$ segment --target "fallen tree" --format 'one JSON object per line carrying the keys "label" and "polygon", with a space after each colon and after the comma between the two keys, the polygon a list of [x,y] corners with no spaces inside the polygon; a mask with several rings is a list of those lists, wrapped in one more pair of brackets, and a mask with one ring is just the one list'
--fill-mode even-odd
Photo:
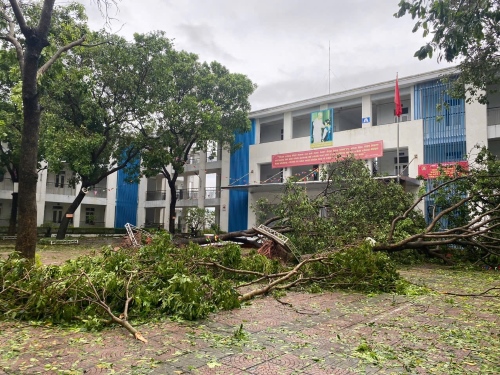
{"label": "fallen tree", "polygon": [[[405,250],[416,250],[450,263],[450,253],[456,253],[469,260],[484,262],[491,266],[500,262],[500,162],[487,149],[482,148],[466,170],[457,165],[453,169],[442,167],[438,179],[424,181],[418,196],[408,193],[397,183],[373,179],[366,168],[364,162],[350,158],[341,159],[325,168],[321,173],[326,186],[321,193],[311,197],[305,188],[292,179],[285,184],[277,205],[270,205],[268,200],[260,200],[256,206],[256,211],[276,215],[265,222],[279,232],[286,233],[297,248],[300,254],[315,254],[360,244],[368,238],[373,239],[373,251],[393,253]],[[252,228],[247,230],[219,235],[219,240],[240,242],[249,237],[253,238],[252,244],[260,248],[263,240],[255,239],[259,234]],[[205,238],[185,240],[199,243],[207,242]]]}
{"label": "fallen tree", "polygon": [[[216,310],[234,308],[254,297],[297,287],[314,291],[341,288],[366,292],[380,292],[405,293],[408,283],[400,279],[393,262],[386,253],[397,252],[404,249],[425,250],[434,255],[444,257],[449,252],[461,253],[473,261],[494,262],[497,255],[500,170],[498,160],[482,149],[470,170],[443,171],[441,177],[427,183],[418,197],[405,193],[399,184],[386,184],[369,176],[363,163],[352,159],[340,160],[323,172],[326,180],[325,188],[318,196],[310,197],[304,189],[290,181],[285,186],[281,202],[276,208],[280,214],[264,222],[279,231],[285,232],[302,256],[292,265],[277,259],[271,259],[253,250],[243,254],[239,244],[227,243],[222,246],[200,246],[192,241],[180,246],[166,233],[158,234],[151,243],[138,249],[106,249],[101,253],[72,260],[60,266],[25,267],[27,261],[15,255],[0,262],[0,313],[3,317],[30,320],[47,320],[57,323],[79,322],[91,328],[97,328],[111,322],[119,324],[141,341],[147,342],[130,322],[174,316],[184,319],[199,319]],[[262,236],[262,231],[253,229],[221,235],[222,240]],[[423,203],[432,208],[427,223],[420,209]],[[196,240],[207,243],[205,238]]]}
{"label": "fallen tree", "polygon": [[396,292],[404,290],[405,284],[399,277],[393,264],[385,254],[374,253],[368,245],[320,254],[290,266],[276,260],[272,260],[254,251],[243,255],[238,244],[228,244],[222,247],[202,246],[191,244],[180,248],[171,242],[170,235],[164,233],[155,237],[152,243],[139,249],[105,249],[102,253],[71,260],[60,266],[39,266],[28,268],[25,260],[15,254],[8,259],[0,261],[0,315],[5,318],[48,321],[53,323],[78,324],[94,329],[113,323],[121,325],[139,340],[147,341],[133,325],[133,321],[139,321],[164,318],[168,316],[191,320],[202,318],[217,310],[234,308],[254,297],[298,286],[310,290],[340,288],[369,292]]}

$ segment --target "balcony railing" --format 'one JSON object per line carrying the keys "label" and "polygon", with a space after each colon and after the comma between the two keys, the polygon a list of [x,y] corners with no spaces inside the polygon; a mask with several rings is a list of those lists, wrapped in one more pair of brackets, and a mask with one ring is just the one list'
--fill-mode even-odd
{"label": "balcony railing", "polygon": [[177,190],[177,199],[180,200],[191,200],[198,199],[198,189],[183,189],[181,190]]}
{"label": "balcony railing", "polygon": [[60,185],[62,184],[57,184],[53,182],[47,182],[46,189],[46,193],[51,194],[65,195],[74,196],[76,195],[76,189],[66,184]]}
{"label": "balcony railing", "polygon": [[491,107],[493,108],[488,108],[487,113],[487,125],[490,126],[496,125],[500,125],[500,107]]}
{"label": "balcony railing", "polygon": [[107,198],[107,187],[103,186],[94,186],[88,188],[87,196],[92,197],[103,198]]}
{"label": "balcony railing", "polygon": [[156,191],[146,191],[146,201],[152,201],[165,200],[166,198],[166,191],[164,190],[160,190]]}
{"label": "balcony railing", "polygon": [[188,158],[186,162],[186,164],[197,164],[201,161],[200,160],[199,156],[190,155],[189,157],[188,155]]}
{"label": "balcony railing", "polygon": [[220,189],[212,188],[206,188],[205,193],[205,199],[215,199],[220,198]]}

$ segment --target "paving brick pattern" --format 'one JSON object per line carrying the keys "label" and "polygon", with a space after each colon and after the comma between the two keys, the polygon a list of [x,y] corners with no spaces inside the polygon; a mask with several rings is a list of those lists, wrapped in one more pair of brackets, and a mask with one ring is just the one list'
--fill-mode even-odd
{"label": "paving brick pattern", "polygon": [[[221,312],[202,322],[184,323],[167,322],[141,325],[137,327],[148,340],[147,345],[136,341],[125,331],[118,327],[95,333],[0,321],[0,375],[23,374],[174,374],[240,375],[277,374],[332,375],[370,374],[446,374],[445,366],[454,365],[454,373],[481,374],[482,352],[491,349],[500,336],[499,300],[462,297],[450,298],[439,294],[411,297],[387,295],[369,296],[355,293],[335,292],[316,294],[289,292],[280,302],[270,297],[257,299],[237,310]],[[469,348],[465,342],[472,329],[486,330],[493,340]],[[446,282],[430,270],[408,272],[407,276],[417,281],[425,279],[426,285]],[[499,285],[500,272],[490,279],[490,285],[481,284],[482,290]],[[234,335],[239,326],[243,324],[243,336]]]}

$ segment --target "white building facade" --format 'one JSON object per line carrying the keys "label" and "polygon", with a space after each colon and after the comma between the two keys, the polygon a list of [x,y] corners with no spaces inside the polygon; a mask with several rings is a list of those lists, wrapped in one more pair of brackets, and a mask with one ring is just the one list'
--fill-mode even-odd
{"label": "white building facade", "polygon": [[[257,223],[252,207],[259,198],[278,199],[284,181],[293,175],[313,193],[320,191],[324,185],[318,178],[318,171],[332,155],[352,153],[364,160],[376,178],[399,179],[406,189],[416,191],[420,183],[416,179],[422,168],[442,163],[464,162],[477,144],[487,146],[495,155],[500,155],[500,93],[488,93],[488,105],[450,98],[446,93],[446,85],[439,79],[453,71],[448,69],[398,79],[403,113],[398,121],[394,114],[394,96],[395,80],[251,112],[250,117],[252,128],[250,132],[236,136],[242,147],[231,155],[217,146],[208,153],[194,153],[190,156],[182,174],[176,184],[176,230],[187,231],[184,218],[190,207],[207,208],[214,211],[217,223],[224,232],[248,229]],[[123,171],[119,171],[89,190],[73,218],[73,227],[123,227],[126,222],[143,227],[168,228],[171,194],[166,179],[161,175],[151,178],[142,178],[138,184],[131,182]],[[38,225],[50,223],[57,224],[81,187],[69,187],[70,171],[56,175],[44,170],[39,173],[37,191]],[[5,175],[0,182],[0,226],[8,226],[14,184]],[[331,128],[329,139],[314,140],[314,122],[320,110]]]}
{"label": "white building facade", "polygon": [[[296,177],[312,193],[321,191],[324,185],[317,177],[316,171],[329,160],[325,155],[353,154],[358,158],[365,160],[368,167],[376,178],[399,179],[408,191],[416,191],[421,183],[416,178],[422,171],[442,163],[464,162],[477,144],[486,146],[495,154],[500,155],[500,94],[490,94],[488,105],[452,98],[446,93],[447,86],[439,80],[446,74],[454,72],[448,69],[398,79],[403,114],[398,119],[395,115],[395,80],[252,112],[252,133],[241,137],[244,147],[231,157],[228,184],[222,186],[230,192],[228,215],[221,215],[221,227],[230,231],[246,229],[257,224],[252,207],[259,198],[278,199],[283,181],[292,176]],[[332,112],[333,139],[331,143],[325,142],[324,148],[314,140],[314,123],[319,110],[327,115]]]}

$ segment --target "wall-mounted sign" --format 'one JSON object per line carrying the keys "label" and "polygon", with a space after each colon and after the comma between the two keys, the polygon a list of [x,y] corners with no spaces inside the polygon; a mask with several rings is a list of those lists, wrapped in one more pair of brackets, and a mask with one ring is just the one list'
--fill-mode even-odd
{"label": "wall-mounted sign", "polygon": [[313,148],[327,147],[333,145],[333,109],[329,109],[327,110],[319,111],[311,113],[310,138],[310,147]]}
{"label": "wall-mounted sign", "polygon": [[371,122],[371,118],[369,117],[363,117],[362,120],[362,124],[366,124]]}
{"label": "wall-mounted sign", "polygon": [[383,140],[378,141],[345,146],[336,147],[332,147],[316,150],[278,154],[272,156],[272,168],[280,168],[305,165],[327,164],[335,161],[340,157],[345,157],[352,155],[358,159],[370,159],[383,156]]}
{"label": "wall-mounted sign", "polygon": [[72,218],[75,216],[72,214],[66,214],[66,218]]}
{"label": "wall-mounted sign", "polygon": [[461,161],[459,162],[446,162],[442,163],[426,164],[418,165],[418,175],[423,177],[425,179],[434,179],[440,176],[440,168],[448,177],[453,177],[457,171],[457,166],[459,166],[464,170],[468,170],[468,161]]}

